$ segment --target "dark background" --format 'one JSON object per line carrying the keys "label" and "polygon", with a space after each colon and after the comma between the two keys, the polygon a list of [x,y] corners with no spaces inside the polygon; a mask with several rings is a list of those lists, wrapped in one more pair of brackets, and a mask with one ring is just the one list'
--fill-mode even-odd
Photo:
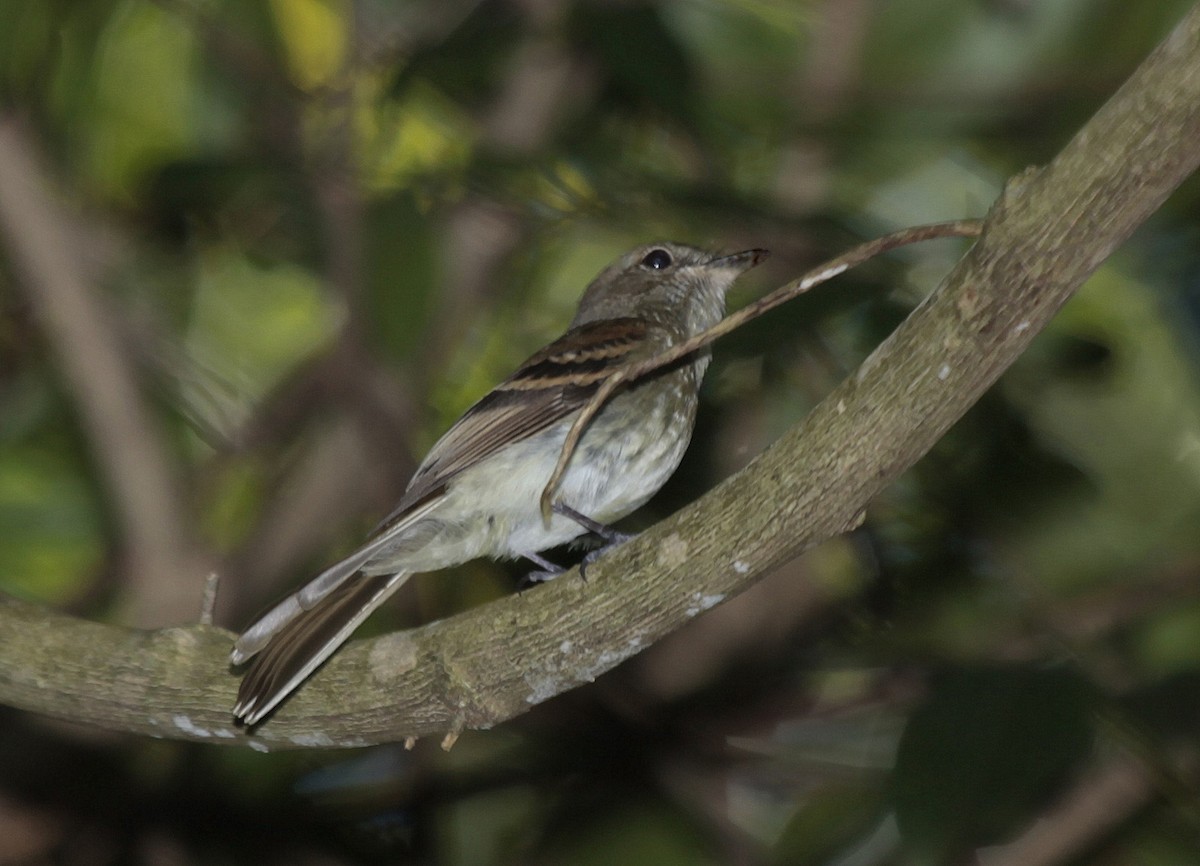
{"label": "dark background", "polygon": [[[737,285],[736,307],[861,239],[909,224],[982,215],[1011,173],[1050,159],[1190,5],[1074,0],[511,2],[2,0],[0,16],[0,111],[37,155],[71,242],[60,245],[112,314],[91,326],[114,334],[153,420],[131,451],[166,454],[181,525],[158,560],[138,548],[137,520],[154,521],[111,484],[112,454],[92,435],[80,391],[104,386],[64,371],[62,335],[44,324],[34,282],[17,267],[11,236],[0,247],[0,589],[93,619],[151,627],[196,619],[208,569],[222,576],[216,622],[232,629],[363,537],[395,499],[422,453],[469,403],[565,326],[584,284],[630,246],[665,237],[727,250],[768,246],[774,256]],[[1196,784],[1200,670],[1200,387],[1197,383],[1197,184],[1189,183],[1099,271],[1010,372],[930,454],[871,507],[863,529],[824,545],[606,676],[493,731],[466,733],[448,754],[433,741],[347,753],[280,754],[132,739],[0,710],[0,863],[137,864],[301,863],[1194,864],[1200,861],[1200,798]],[[874,262],[718,343],[695,440],[679,474],[630,527],[670,512],[729,475],[804,415],[934,286],[964,247],[941,241]],[[431,620],[512,591],[521,568],[484,562],[416,580],[371,625],[377,631]]]}

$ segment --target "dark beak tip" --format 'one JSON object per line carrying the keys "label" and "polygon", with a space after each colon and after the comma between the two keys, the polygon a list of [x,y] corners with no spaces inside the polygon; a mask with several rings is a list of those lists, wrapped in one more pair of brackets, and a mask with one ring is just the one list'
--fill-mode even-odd
{"label": "dark beak tip", "polygon": [[723,267],[733,267],[742,270],[747,270],[754,267],[767,258],[770,254],[768,250],[760,248],[755,248],[727,255],[716,257],[708,264]]}
{"label": "dark beak tip", "polygon": [[754,248],[731,255],[727,258],[732,262],[734,262],[745,270],[752,269],[762,262],[770,256],[769,250],[761,248]]}

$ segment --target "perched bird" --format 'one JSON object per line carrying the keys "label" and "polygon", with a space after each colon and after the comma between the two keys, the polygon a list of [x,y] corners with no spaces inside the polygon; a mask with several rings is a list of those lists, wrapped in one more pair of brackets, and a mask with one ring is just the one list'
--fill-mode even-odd
{"label": "perched bird", "polygon": [[234,716],[253,726],[315,671],[385,599],[413,574],[443,569],[478,557],[525,558],[543,569],[532,577],[543,580],[561,571],[539,554],[594,530],[606,535],[607,525],[636,510],[657,492],[678,467],[692,434],[701,381],[711,356],[706,348],[619,389],[587,425],[558,487],[549,525],[540,510],[540,496],[557,463],[569,428],[602,381],[618,368],[652,357],[717,323],[724,315],[726,292],[737,277],[768,255],[759,248],[722,256],[681,244],[661,243],[636,248],[611,264],[586,288],[567,333],[535,354],[473,406],[439,440],[416,471],[397,507],[378,527],[367,542],[271,609],[238,637],[230,657],[235,666],[251,661],[240,686]]}

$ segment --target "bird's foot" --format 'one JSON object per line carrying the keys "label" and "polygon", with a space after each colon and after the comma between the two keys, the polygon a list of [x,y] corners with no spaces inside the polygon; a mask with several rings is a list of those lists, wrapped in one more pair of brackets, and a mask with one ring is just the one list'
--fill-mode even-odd
{"label": "bird's foot", "polygon": [[572,520],[600,538],[603,543],[600,547],[587,553],[580,564],[580,576],[586,583],[587,577],[587,569],[597,560],[611,549],[635,538],[635,534],[624,533],[591,518],[579,512],[562,502],[557,502],[552,506],[555,512]]}
{"label": "bird's foot", "polygon": [[539,566],[539,570],[528,573],[519,579],[517,587],[519,593],[533,586],[551,581],[564,573],[566,569],[554,563],[535,553],[525,553],[524,558]]}
{"label": "bird's foot", "polygon": [[565,572],[566,569],[560,569],[557,571],[551,571],[541,570],[530,572],[519,578],[517,585],[517,590],[519,593],[536,586],[553,580]]}
{"label": "bird's foot", "polygon": [[[556,502],[553,506],[554,512],[575,522],[588,531],[601,539],[602,545],[598,548],[587,553],[579,564],[580,578],[587,582],[587,569],[610,549],[632,539],[636,535],[621,532],[612,528],[581,513],[561,502]],[[518,582],[518,591],[523,591],[533,586],[551,581],[568,570],[535,553],[524,553],[524,558],[539,566],[539,570],[524,575]]]}

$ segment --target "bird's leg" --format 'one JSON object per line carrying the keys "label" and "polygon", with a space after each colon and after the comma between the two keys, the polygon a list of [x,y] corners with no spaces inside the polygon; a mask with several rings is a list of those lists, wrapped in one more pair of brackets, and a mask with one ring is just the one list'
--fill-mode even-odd
{"label": "bird's leg", "polygon": [[586,572],[588,567],[611,548],[637,537],[633,534],[623,533],[586,515],[579,512],[559,500],[553,504],[553,511],[575,522],[585,529],[599,537],[603,542],[602,546],[587,553],[580,564],[580,576],[586,581]]}
{"label": "bird's leg", "polygon": [[604,541],[606,546],[622,543],[634,537],[634,535],[622,533],[579,512],[562,502],[557,500],[552,507],[554,512],[575,522],[585,529],[600,537]]}
{"label": "bird's leg", "polygon": [[[580,562],[580,576],[586,582],[587,578],[586,573],[588,567],[611,548],[635,537],[634,535],[620,532],[607,525],[597,521],[561,502],[556,502],[553,506],[554,512],[575,522],[589,532],[599,537],[603,542],[602,546],[587,553]],[[536,553],[523,553],[523,557],[538,566],[540,570],[531,572],[522,577],[517,585],[519,591],[554,579],[568,570],[553,563]]]}

